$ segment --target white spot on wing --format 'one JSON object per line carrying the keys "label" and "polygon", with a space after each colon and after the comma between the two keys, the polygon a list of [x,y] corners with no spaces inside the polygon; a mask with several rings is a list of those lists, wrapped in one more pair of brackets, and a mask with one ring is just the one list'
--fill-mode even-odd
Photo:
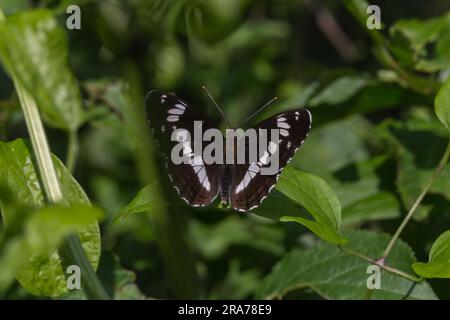
{"label": "white spot on wing", "polygon": [[278,122],[277,125],[279,128],[289,129],[290,127],[290,125],[288,123],[284,122]]}
{"label": "white spot on wing", "polygon": [[178,115],[182,115],[184,112],[185,111],[177,108],[171,108],[173,109],[169,109],[168,112],[170,114]]}
{"label": "white spot on wing", "polygon": [[278,147],[277,144],[272,141],[270,141],[268,147],[268,151],[272,154],[274,154],[276,151]]}
{"label": "white spot on wing", "polygon": [[175,115],[171,115],[167,117],[167,121],[170,122],[177,122],[179,120],[179,116]]}

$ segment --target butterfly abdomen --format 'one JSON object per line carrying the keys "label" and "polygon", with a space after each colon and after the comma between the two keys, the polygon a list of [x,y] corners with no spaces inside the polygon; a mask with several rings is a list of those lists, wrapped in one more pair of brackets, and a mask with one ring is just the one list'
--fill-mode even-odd
{"label": "butterfly abdomen", "polygon": [[221,201],[227,204],[229,203],[230,190],[231,186],[231,179],[232,175],[230,166],[226,165],[224,165],[220,181],[220,191]]}

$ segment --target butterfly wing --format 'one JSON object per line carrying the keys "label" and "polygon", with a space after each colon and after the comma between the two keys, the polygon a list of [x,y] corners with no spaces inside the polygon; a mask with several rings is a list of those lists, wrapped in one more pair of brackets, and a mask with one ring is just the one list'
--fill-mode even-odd
{"label": "butterfly wing", "polygon": [[[214,200],[218,193],[219,187],[220,166],[216,164],[206,165],[202,159],[202,154],[195,154],[193,145],[194,137],[194,127],[195,121],[201,121],[202,125],[202,132],[213,127],[210,120],[197,110],[174,95],[167,92],[153,90],[149,93],[146,99],[146,107],[147,119],[157,142],[165,158],[169,175],[174,186],[178,193],[189,205],[196,206],[204,206],[209,204]],[[171,141],[172,133],[176,130],[182,133],[189,133],[191,143],[185,141],[183,144],[182,155],[189,159],[188,163],[175,164],[172,160],[171,155],[173,149],[180,141]],[[199,150],[204,150],[202,146]]]}
{"label": "butterfly wing", "polygon": [[[265,199],[275,185],[281,172],[295,154],[298,149],[303,143],[307,136],[311,127],[311,115],[309,111],[305,109],[298,109],[281,113],[265,120],[256,125],[253,129],[267,129],[269,132],[267,142],[263,147],[266,150],[259,150],[258,155],[258,162],[254,163],[238,164],[234,165],[232,169],[232,180],[230,196],[231,206],[235,209],[241,211],[249,211],[259,206],[261,202]],[[279,165],[274,174],[267,175],[263,175],[261,169],[270,166],[270,162],[274,152],[278,152]],[[270,129],[278,129],[279,137],[277,147],[271,147],[270,144],[273,139],[270,134]]]}

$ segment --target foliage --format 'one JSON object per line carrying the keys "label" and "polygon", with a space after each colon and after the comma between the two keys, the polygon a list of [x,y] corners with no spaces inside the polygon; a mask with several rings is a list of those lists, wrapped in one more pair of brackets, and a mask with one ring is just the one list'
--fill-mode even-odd
{"label": "foliage", "polygon": [[[66,29],[66,1],[4,1],[0,5],[0,205],[0,298],[51,297],[65,299],[98,298],[88,284],[103,290],[113,299],[181,298],[238,299],[250,298],[399,299],[449,299],[450,263],[450,166],[446,166],[450,151],[450,3],[414,0],[407,6],[391,1],[378,1],[382,14],[383,29],[367,29],[367,0],[324,1],[289,1],[207,0],[77,1],[82,11],[81,30]],[[219,115],[200,88],[205,84],[235,125],[275,95],[280,98],[251,121],[296,107],[307,105],[314,119],[310,135],[282,174],[274,190],[261,206],[246,215],[213,204],[205,208],[190,208],[178,197],[166,174],[164,164],[144,119],[143,100],[149,89],[172,90],[223,126]],[[66,266],[84,255],[95,272],[83,279],[83,290],[67,290]],[[46,169],[39,161],[47,140],[63,199],[54,204],[46,188]],[[367,266],[381,267],[381,289],[367,289]],[[325,24],[316,23],[319,7],[335,20],[339,41]],[[80,239],[82,253],[65,244],[74,234]],[[34,103],[40,112],[29,118],[25,113]],[[46,134],[34,135],[42,117]]]}

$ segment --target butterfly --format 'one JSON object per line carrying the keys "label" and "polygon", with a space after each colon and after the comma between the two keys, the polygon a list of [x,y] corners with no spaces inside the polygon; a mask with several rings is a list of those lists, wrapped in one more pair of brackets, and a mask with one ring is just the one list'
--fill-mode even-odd
{"label": "butterfly", "polygon": [[[279,132],[275,149],[272,140],[258,141],[258,161],[249,162],[249,154],[246,154],[244,163],[209,163],[203,161],[202,154],[197,154],[192,146],[183,147],[182,154],[190,160],[179,163],[171,162],[174,148],[180,142],[173,139],[173,133],[182,130],[189,135],[193,136],[196,124],[201,123],[204,130],[217,128],[212,121],[194,107],[171,93],[157,90],[148,92],[145,103],[146,107],[147,121],[160,148],[165,158],[169,176],[174,187],[182,199],[188,204],[195,207],[210,205],[220,193],[221,201],[236,210],[244,212],[257,208],[268,195],[276,184],[279,176],[283,169],[293,157],[308,135],[312,123],[311,113],[306,109],[301,108],[283,112],[268,118],[255,125],[252,129],[261,132],[265,129],[272,133],[268,136],[273,137],[272,132]],[[277,152],[278,168],[270,174],[263,174],[275,157],[274,148]],[[223,151],[224,157],[231,151],[230,147],[224,143],[225,147]],[[237,149],[238,137],[233,142],[232,149]],[[252,144],[246,140],[244,145],[249,148]],[[200,147],[201,151],[205,150],[205,142]],[[220,137],[225,140],[225,136]]]}

